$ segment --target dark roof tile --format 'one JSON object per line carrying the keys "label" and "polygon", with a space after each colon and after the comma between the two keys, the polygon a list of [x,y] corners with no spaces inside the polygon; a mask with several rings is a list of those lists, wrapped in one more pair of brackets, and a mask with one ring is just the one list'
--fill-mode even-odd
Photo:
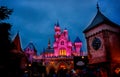
{"label": "dark roof tile", "polygon": [[75,42],[74,40],[74,44],[76,42],[83,42],[78,38],[80,37],[76,37]]}
{"label": "dark roof tile", "polygon": [[106,17],[98,10],[96,15],[91,23],[83,32],[86,32],[91,29],[97,26],[99,25],[97,24],[100,24],[104,22],[108,22],[118,26],[118,25],[113,22]]}

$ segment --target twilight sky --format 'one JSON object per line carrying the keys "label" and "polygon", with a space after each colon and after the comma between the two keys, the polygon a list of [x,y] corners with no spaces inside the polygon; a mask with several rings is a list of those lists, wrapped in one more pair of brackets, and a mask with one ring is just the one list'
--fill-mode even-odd
{"label": "twilight sky", "polygon": [[49,38],[51,39],[51,43],[55,42],[54,41],[54,25],[58,20],[62,30],[66,28],[68,29],[69,35],[72,42],[74,42],[75,38],[78,36],[81,40],[83,43],[82,49],[83,51],[87,51],[86,46],[85,35],[84,37],[83,31],[90,23],[96,14],[97,12],[96,6],[97,2],[98,1],[99,6],[102,13],[112,21],[118,24],[120,24],[120,4],[119,6],[120,0],[80,0],[0,0],[0,5],[4,5],[14,10],[13,14],[9,17],[11,18],[7,20],[9,22],[13,25],[11,31],[11,38],[13,39],[18,31],[20,35],[22,47],[23,50],[31,41],[34,44],[38,52],[42,52],[44,47],[45,48],[47,47],[48,39]]}

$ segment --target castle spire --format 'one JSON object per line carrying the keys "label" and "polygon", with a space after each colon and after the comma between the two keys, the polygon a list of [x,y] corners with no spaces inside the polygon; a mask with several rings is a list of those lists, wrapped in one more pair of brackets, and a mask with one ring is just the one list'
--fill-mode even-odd
{"label": "castle spire", "polygon": [[[97,26],[98,26],[98,24],[102,23],[108,21],[106,22],[111,22],[110,20],[101,13],[98,2],[97,3],[97,13],[93,20],[90,24],[84,31],[85,32],[86,32],[91,29]],[[114,22],[112,22],[112,23],[113,23]]]}
{"label": "castle spire", "polygon": [[99,12],[99,5],[97,1],[97,9]]}
{"label": "castle spire", "polygon": [[59,26],[59,21],[57,19],[56,26]]}
{"label": "castle spire", "polygon": [[70,41],[71,40],[69,35],[68,37],[68,41]]}
{"label": "castle spire", "polygon": [[51,48],[50,43],[51,45],[50,41],[50,37],[48,40],[48,49],[50,49]]}
{"label": "castle spire", "polygon": [[19,34],[19,30],[18,32],[13,41],[13,42],[15,46],[18,51],[22,51],[20,39]]}

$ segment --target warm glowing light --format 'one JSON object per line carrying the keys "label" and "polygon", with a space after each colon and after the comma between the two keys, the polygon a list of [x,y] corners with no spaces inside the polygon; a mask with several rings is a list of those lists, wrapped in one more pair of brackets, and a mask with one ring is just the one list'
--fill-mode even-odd
{"label": "warm glowing light", "polygon": [[49,63],[54,64],[54,62],[52,61]]}
{"label": "warm glowing light", "polygon": [[59,67],[65,69],[67,68],[63,65],[62,65]]}
{"label": "warm glowing light", "polygon": [[32,64],[28,64],[29,68],[31,65]]}
{"label": "warm glowing light", "polygon": [[25,73],[29,72],[27,71],[27,70],[23,72]]}
{"label": "warm glowing light", "polygon": [[116,68],[115,71],[116,74],[119,74],[120,72],[120,68]]}
{"label": "warm glowing light", "polygon": [[71,64],[73,64],[73,61],[71,61]]}
{"label": "warm glowing light", "polygon": [[82,59],[84,59],[84,56],[82,56]]}
{"label": "warm glowing light", "polygon": [[61,57],[62,56],[66,56],[66,50],[65,49],[61,49],[60,52]]}

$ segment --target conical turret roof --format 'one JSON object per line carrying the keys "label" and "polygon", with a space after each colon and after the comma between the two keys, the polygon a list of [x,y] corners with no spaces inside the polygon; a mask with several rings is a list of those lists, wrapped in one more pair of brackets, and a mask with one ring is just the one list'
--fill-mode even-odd
{"label": "conical turret roof", "polygon": [[117,26],[119,26],[110,20],[100,12],[98,4],[97,5],[97,13],[93,20],[90,24],[83,32],[88,32],[86,31],[90,30],[95,27],[102,23],[108,22]]}
{"label": "conical turret roof", "polygon": [[25,49],[25,50],[29,48],[31,51],[37,52],[37,51],[33,43],[31,42],[30,42]]}
{"label": "conical turret roof", "polygon": [[19,36],[19,32],[18,32],[13,41],[14,44],[16,49],[19,51],[22,51],[20,38]]}
{"label": "conical turret roof", "polygon": [[79,37],[76,37],[75,41],[74,42],[74,43],[78,42],[82,42]]}

